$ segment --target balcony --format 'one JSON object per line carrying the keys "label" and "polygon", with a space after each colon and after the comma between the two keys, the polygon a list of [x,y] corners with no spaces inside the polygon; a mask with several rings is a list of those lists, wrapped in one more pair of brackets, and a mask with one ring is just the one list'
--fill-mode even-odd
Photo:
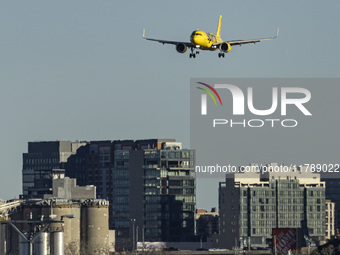
{"label": "balcony", "polygon": [[156,164],[151,164],[147,165],[143,165],[142,168],[145,169],[155,169],[160,170],[160,166]]}
{"label": "balcony", "polygon": [[192,166],[184,165],[182,166],[170,165],[167,167],[171,170],[182,170],[189,171],[194,170],[194,167]]}

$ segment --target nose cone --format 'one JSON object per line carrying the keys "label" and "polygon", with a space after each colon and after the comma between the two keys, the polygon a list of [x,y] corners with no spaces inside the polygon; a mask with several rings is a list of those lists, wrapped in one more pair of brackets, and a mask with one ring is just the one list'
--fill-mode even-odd
{"label": "nose cone", "polygon": [[190,39],[191,43],[193,43],[195,45],[200,45],[202,42],[203,36],[202,38],[203,32],[201,31],[198,30],[194,31],[191,35]]}
{"label": "nose cone", "polygon": [[198,40],[196,35],[192,35],[190,39],[191,43],[194,43],[192,44],[197,45],[197,42]]}
{"label": "nose cone", "polygon": [[190,37],[190,39],[191,43],[195,44],[194,41],[195,36],[196,32],[197,31],[193,31]]}

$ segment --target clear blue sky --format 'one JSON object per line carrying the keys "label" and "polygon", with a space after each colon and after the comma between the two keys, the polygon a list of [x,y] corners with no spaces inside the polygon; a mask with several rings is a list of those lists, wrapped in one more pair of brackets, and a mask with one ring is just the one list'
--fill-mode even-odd
{"label": "clear blue sky", "polygon": [[[0,128],[1,132],[0,139],[0,198],[7,199],[17,197],[21,192],[22,153],[27,151],[27,142],[41,140],[82,140],[144,138],[176,138],[189,148],[189,81],[191,77],[339,77],[339,43],[340,1],[208,1],[87,1],[1,1],[0,6]],[[219,14],[223,15],[221,35],[224,40],[251,39],[275,35],[277,27],[281,28],[278,39],[240,47],[234,47],[225,59],[217,59],[217,52],[203,52],[194,59],[189,59],[188,54],[178,54],[173,46],[164,46],[158,43],[142,40],[142,31],[145,26],[147,36],[156,38],[188,41],[191,32],[196,29],[215,33]],[[198,181],[198,207],[217,206],[217,186],[213,183],[205,184]]]}

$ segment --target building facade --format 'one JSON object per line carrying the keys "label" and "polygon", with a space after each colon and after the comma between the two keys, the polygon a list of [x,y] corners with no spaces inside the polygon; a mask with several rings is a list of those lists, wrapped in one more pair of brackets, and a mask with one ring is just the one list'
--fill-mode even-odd
{"label": "building facade", "polygon": [[115,161],[113,176],[114,210],[113,217],[117,240],[115,241],[131,239],[131,235],[135,235],[131,240],[160,241],[170,242],[187,241],[193,239],[195,227],[196,190],[194,166],[195,162],[195,152],[192,150],[182,149],[181,144],[171,140],[141,140],[136,142],[134,146],[128,147],[126,143],[116,142],[115,145],[116,150],[114,155]]}
{"label": "building facade", "polygon": [[22,197],[26,198],[31,197],[41,197],[45,194],[52,193],[52,180],[55,178],[59,178],[64,176],[64,171],[58,169],[65,169],[65,164],[70,156],[76,153],[77,149],[86,144],[83,142],[57,141],[48,141],[44,142],[28,142],[28,152],[23,154],[22,184]]}
{"label": "building facade", "polygon": [[265,174],[255,173],[240,173],[233,176],[227,176],[226,181],[219,184],[219,190],[220,233],[219,242],[223,247],[230,248],[235,246],[242,247],[270,247],[272,244],[272,232],[273,228],[296,228],[301,229],[303,236],[307,236],[312,242],[312,246],[324,241],[325,225],[325,183],[320,181],[319,174],[306,173],[306,169],[290,168],[288,173],[270,171],[279,165],[273,164],[268,166],[269,171]]}
{"label": "building facade", "polygon": [[326,199],[330,200],[334,203],[335,203],[334,211],[334,215],[335,219],[334,218],[335,229],[335,233],[339,238],[340,234],[340,195],[339,197],[340,191],[340,178],[336,178],[338,173],[322,173],[322,181],[325,181],[326,185]]}
{"label": "building facade", "polygon": [[219,230],[219,213],[218,213],[216,208],[212,208],[210,212],[204,209],[197,209],[196,212],[196,234],[200,239],[203,242],[207,242],[209,237],[210,238],[211,238],[217,234],[218,234]]}

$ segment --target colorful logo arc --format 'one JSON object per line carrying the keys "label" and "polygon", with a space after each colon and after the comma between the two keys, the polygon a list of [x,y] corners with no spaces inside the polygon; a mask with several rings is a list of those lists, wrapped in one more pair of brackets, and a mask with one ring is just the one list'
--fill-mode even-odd
{"label": "colorful logo arc", "polygon": [[[219,101],[222,107],[222,102],[220,97],[216,90],[211,86],[205,83],[199,82],[197,82],[197,83],[207,87],[208,88],[216,95],[219,100]],[[214,97],[210,91],[206,89],[199,87],[197,87],[197,88],[206,92],[213,100],[215,104],[216,105],[217,105],[216,101]]]}

